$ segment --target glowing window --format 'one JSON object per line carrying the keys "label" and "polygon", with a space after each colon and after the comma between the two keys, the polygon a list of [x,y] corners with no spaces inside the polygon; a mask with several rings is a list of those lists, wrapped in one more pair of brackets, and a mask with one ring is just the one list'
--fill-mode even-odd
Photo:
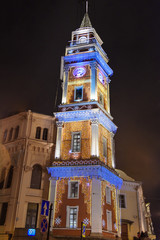
{"label": "glowing window", "polygon": [[70,181],[68,185],[68,198],[78,198],[79,196],[79,185],[78,181]]}
{"label": "glowing window", "polygon": [[24,227],[29,228],[36,228],[37,222],[38,206],[38,204],[36,203],[28,203],[28,206],[26,220],[26,226]]}
{"label": "glowing window", "polygon": [[67,225],[66,227],[71,228],[77,228],[78,226],[78,206],[74,206],[70,207],[72,206],[67,206],[67,222],[66,226]]}
{"label": "glowing window", "polygon": [[78,86],[80,87],[75,87],[74,92],[74,100],[77,101],[82,101],[83,99],[83,86]]}
{"label": "glowing window", "polygon": [[107,185],[106,190],[106,203],[111,204],[111,190]]}
{"label": "glowing window", "polygon": [[81,136],[80,132],[72,132],[72,152],[80,152],[81,148]]}
{"label": "glowing window", "polygon": [[107,160],[107,140],[104,136],[103,139],[103,155]]}

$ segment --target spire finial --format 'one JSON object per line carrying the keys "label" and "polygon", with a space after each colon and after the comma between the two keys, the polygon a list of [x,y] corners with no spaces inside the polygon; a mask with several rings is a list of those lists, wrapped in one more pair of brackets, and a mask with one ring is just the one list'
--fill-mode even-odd
{"label": "spire finial", "polygon": [[88,13],[88,0],[86,0],[86,13]]}

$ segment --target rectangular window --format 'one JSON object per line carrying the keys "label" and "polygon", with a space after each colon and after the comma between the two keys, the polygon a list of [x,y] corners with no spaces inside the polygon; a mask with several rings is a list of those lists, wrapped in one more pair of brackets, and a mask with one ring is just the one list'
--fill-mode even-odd
{"label": "rectangular window", "polygon": [[73,132],[72,135],[72,152],[80,152],[81,148],[81,136],[80,132]]}
{"label": "rectangular window", "polygon": [[112,212],[108,210],[107,211],[107,229],[108,231],[112,231]]}
{"label": "rectangular window", "polygon": [[77,181],[70,181],[68,184],[68,198],[79,198],[79,182]]}
{"label": "rectangular window", "polygon": [[99,102],[103,107],[104,105],[104,98],[102,93],[100,91],[99,96]]}
{"label": "rectangular window", "polygon": [[107,186],[106,189],[106,203],[111,204],[111,191],[110,187]]}
{"label": "rectangular window", "polygon": [[78,86],[80,87],[75,87],[74,92],[74,101],[82,101],[83,99],[83,86]]}
{"label": "rectangular window", "polygon": [[126,208],[126,199],[124,194],[120,194],[119,197],[119,204],[120,208]]}
{"label": "rectangular window", "polygon": [[104,136],[103,139],[103,155],[107,160],[107,140]]}
{"label": "rectangular window", "polygon": [[0,225],[4,225],[5,223],[7,213],[8,203],[6,202],[4,203],[2,203],[1,211],[0,216]]}
{"label": "rectangular window", "polygon": [[78,206],[74,206],[70,207],[72,206],[67,206],[67,227],[70,228],[77,228],[78,226]]}
{"label": "rectangular window", "polygon": [[24,227],[29,228],[36,228],[37,222],[38,208],[38,204],[36,203],[28,203],[28,206],[26,220],[26,226]]}

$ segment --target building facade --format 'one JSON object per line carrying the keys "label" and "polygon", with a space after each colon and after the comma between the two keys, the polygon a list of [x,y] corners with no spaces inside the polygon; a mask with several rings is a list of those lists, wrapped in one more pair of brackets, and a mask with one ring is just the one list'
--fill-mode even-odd
{"label": "building facade", "polygon": [[0,121],[1,136],[0,159],[1,170],[0,175],[0,238],[4,240],[6,238],[11,237],[16,229],[26,229],[29,227],[38,228],[40,223],[40,208],[42,199],[48,199],[49,183],[49,178],[46,167],[50,165],[54,147],[53,143],[54,141],[54,117],[39,114],[29,111],[27,112],[23,112],[1,120]]}
{"label": "building facade", "polygon": [[119,199],[120,203],[119,203],[121,210],[121,230],[122,228],[121,234],[122,240],[132,240],[137,237],[138,233],[147,233],[149,239],[156,239],[156,237],[154,234],[152,221],[151,219],[150,208],[148,208],[148,204],[145,203],[145,199],[143,194],[142,183],[136,181],[121,170],[116,169],[117,172],[123,180],[123,184],[120,191]]}
{"label": "building facade", "polygon": [[81,24],[80,28],[72,33],[71,40],[66,49],[61,66],[63,79],[63,86],[62,103],[59,107],[59,111],[55,113],[57,128],[57,134],[54,160],[51,167],[47,170],[51,174],[50,183],[50,195],[49,199],[54,207],[52,215],[52,230],[54,238],[62,237],[66,236],[71,238],[74,236],[81,237],[81,222],[85,223],[87,228],[86,236],[97,236],[106,238],[114,238],[121,235],[118,200],[118,193],[122,184],[122,180],[114,169],[115,165],[114,158],[114,138],[117,128],[113,122],[113,119],[110,113],[110,103],[109,90],[110,76],[114,73],[108,64],[108,58],[102,47],[102,41],[91,24],[88,14],[86,13]]}

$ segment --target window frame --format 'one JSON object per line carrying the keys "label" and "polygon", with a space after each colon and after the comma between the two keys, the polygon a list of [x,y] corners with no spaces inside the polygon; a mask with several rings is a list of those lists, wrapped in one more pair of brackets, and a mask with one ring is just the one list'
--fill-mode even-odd
{"label": "window frame", "polygon": [[[127,204],[126,199],[126,194],[124,193],[120,193],[119,196],[119,206],[122,210],[122,208],[125,209],[127,208],[127,206],[126,202]],[[124,207],[121,207],[120,195],[121,196],[125,197],[124,198]]]}
{"label": "window frame", "polygon": [[[36,189],[40,190],[41,189],[42,181],[42,166],[39,164],[34,164],[32,168],[32,171],[30,183],[30,188],[32,189]],[[34,180],[34,171],[38,170],[36,169],[40,170],[40,175],[41,173],[40,178],[40,182],[39,183],[35,183]],[[34,187],[37,186],[39,187]]]}
{"label": "window frame", "polygon": [[[42,128],[39,126],[36,127],[36,131],[35,138],[37,139],[41,139],[41,136]],[[39,132],[38,133],[38,131],[39,131]]]}
{"label": "window frame", "polygon": [[[79,199],[79,181],[75,180],[70,180],[72,181],[68,181],[68,199]],[[77,196],[74,197],[74,195],[73,197],[71,193],[73,192],[71,192],[72,190],[72,185],[71,187],[72,183],[77,183],[78,184],[77,191]]]}
{"label": "window frame", "polygon": [[[39,209],[39,204],[34,202],[28,202],[26,214],[25,228],[36,228],[37,226],[38,215]],[[31,210],[30,212],[28,211],[29,209],[29,205],[36,205],[37,208],[35,212],[34,210],[33,213]],[[29,218],[29,222],[33,223],[32,222],[32,220],[30,220],[34,217],[35,217],[35,221],[34,226],[31,224],[27,224],[27,218]],[[32,212],[32,215],[29,215],[29,212],[30,214]],[[34,216],[34,213],[36,213],[36,216]]]}
{"label": "window frame", "polygon": [[[112,211],[111,211],[107,209],[106,211],[107,225],[107,231],[112,232],[113,228],[112,227]],[[111,217],[108,217],[109,216]]]}
{"label": "window frame", "polygon": [[[103,156],[106,160],[107,162],[107,149],[108,151],[107,147],[108,149],[107,142],[108,142],[106,137],[103,136],[102,140],[103,148]],[[105,145],[105,146],[104,147],[104,145]]]}
{"label": "window frame", "polygon": [[[71,145],[71,152],[74,153],[80,153],[81,151],[81,132],[79,131],[75,132],[72,132],[72,136]],[[80,135],[80,147],[79,151],[73,151],[74,147],[74,135],[75,135],[78,134]]]}
{"label": "window frame", "polygon": [[[74,101],[78,101],[78,102],[83,100],[83,89],[83,85],[79,86],[76,86],[74,89]],[[76,99],[76,92],[79,88],[80,89],[82,90],[82,97],[80,99]]]}
{"label": "window frame", "polygon": [[[79,206],[67,206],[66,210],[67,212],[66,224],[66,228],[73,229],[79,228],[78,227],[78,216]],[[70,210],[73,209],[77,209],[76,216],[76,226],[74,227],[70,227]]]}
{"label": "window frame", "polygon": [[111,199],[112,201],[111,192],[111,188],[108,186],[106,186],[106,203],[111,205]]}
{"label": "window frame", "polygon": [[[99,104],[103,106],[104,108],[104,96],[100,91],[99,93]],[[102,97],[102,101],[100,101],[100,97]]]}
{"label": "window frame", "polygon": [[44,128],[43,130],[42,139],[43,140],[47,141],[48,139],[48,128]]}

